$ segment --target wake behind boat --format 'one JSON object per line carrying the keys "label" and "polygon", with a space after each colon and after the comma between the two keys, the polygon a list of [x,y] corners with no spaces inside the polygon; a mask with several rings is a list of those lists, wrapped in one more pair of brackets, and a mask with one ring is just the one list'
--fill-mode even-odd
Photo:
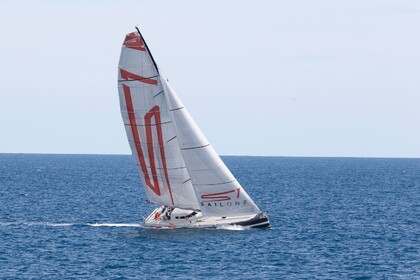
{"label": "wake behind boat", "polygon": [[155,209],[144,221],[145,226],[156,228],[198,228],[217,227],[225,225],[238,225],[251,228],[265,228],[270,227],[267,215],[259,209],[229,170],[209,143],[159,69],[140,31],[136,27],[137,31],[127,34],[123,44],[119,63],[118,80],[118,89],[122,116],[132,153],[140,172],[142,182],[149,202],[161,206]]}

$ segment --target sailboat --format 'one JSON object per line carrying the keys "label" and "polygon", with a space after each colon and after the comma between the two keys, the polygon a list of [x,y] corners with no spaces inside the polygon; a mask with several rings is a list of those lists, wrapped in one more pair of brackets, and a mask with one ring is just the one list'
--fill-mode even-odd
{"label": "sailboat", "polygon": [[133,156],[138,167],[142,183],[149,202],[159,206],[144,219],[144,226],[154,228],[210,228],[236,225],[247,228],[269,228],[270,224],[267,215],[260,210],[229,170],[196,124],[159,68],[137,26],[136,31],[126,35],[122,47],[118,69],[118,90],[122,117]]}

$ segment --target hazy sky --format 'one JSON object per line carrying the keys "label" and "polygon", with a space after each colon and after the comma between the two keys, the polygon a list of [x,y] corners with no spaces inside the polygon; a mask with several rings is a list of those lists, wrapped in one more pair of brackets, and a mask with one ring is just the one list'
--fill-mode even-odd
{"label": "hazy sky", "polygon": [[198,124],[217,151],[224,155],[336,156],[420,157],[420,1],[335,1],[211,1],[0,1],[0,153],[130,153],[119,110],[117,87],[117,68],[121,45],[126,33],[134,31],[134,25],[139,25],[157,62]]}

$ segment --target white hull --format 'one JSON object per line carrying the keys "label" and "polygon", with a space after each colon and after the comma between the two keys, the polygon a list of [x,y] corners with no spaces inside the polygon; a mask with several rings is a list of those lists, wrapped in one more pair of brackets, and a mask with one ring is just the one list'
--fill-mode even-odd
{"label": "white hull", "polygon": [[233,225],[237,225],[246,228],[269,228],[270,225],[266,214],[262,213],[249,215],[220,217],[208,216],[203,217],[201,211],[187,210],[175,208],[169,216],[165,214],[164,206],[157,208],[144,220],[144,225],[147,227],[159,229],[164,228],[164,229],[185,228],[214,228]]}

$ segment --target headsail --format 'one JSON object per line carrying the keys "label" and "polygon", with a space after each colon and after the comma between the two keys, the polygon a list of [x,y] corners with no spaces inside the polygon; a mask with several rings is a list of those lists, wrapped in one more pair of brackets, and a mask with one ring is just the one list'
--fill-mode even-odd
{"label": "headsail", "polygon": [[164,77],[159,72],[155,63],[139,32],[134,32],[127,35],[123,45],[120,59],[118,76],[121,111],[133,155],[137,162],[145,189],[149,200],[154,203],[174,206],[184,208],[200,209],[205,216],[236,216],[247,214],[260,213],[259,209],[237,181],[204,136]]}
{"label": "headsail", "polygon": [[226,166],[215,151],[194,121],[174,91],[166,81],[162,80],[163,87],[169,104],[171,105],[172,118],[174,122],[178,140],[184,161],[202,211],[209,216],[239,215],[257,213],[261,212]]}

